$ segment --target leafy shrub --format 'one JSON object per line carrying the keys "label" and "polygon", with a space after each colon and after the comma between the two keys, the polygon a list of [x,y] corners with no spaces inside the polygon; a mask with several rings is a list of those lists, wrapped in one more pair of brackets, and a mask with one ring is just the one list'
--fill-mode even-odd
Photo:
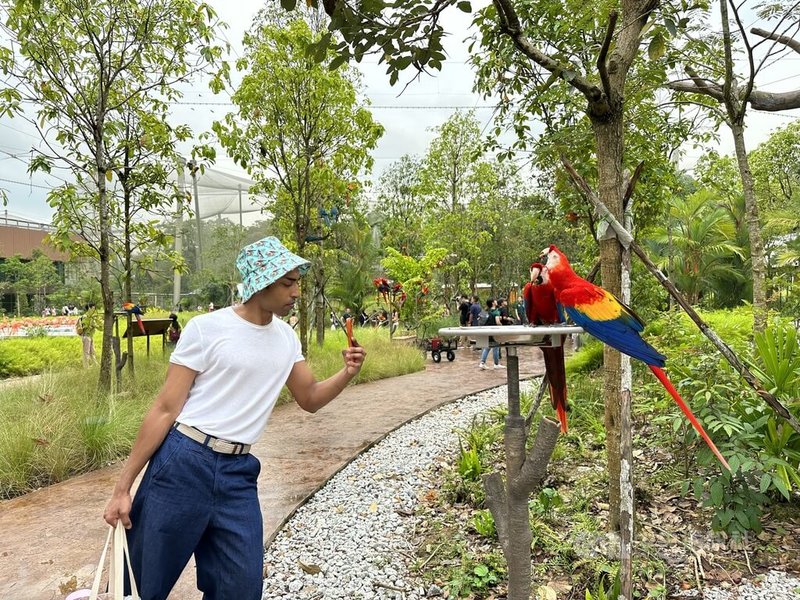
{"label": "leafy shrub", "polygon": [[496,536],[496,529],[493,517],[489,510],[484,509],[475,511],[470,519],[469,524],[475,532],[484,537],[493,538]]}
{"label": "leafy shrub", "polygon": [[449,598],[473,597],[475,593],[481,594],[494,587],[500,581],[505,580],[505,560],[497,552],[486,554],[480,561],[469,555],[462,556],[461,563],[450,575],[447,585]]}
{"label": "leafy shrub", "polygon": [[479,454],[475,448],[467,447],[466,449],[460,442],[459,447],[459,454],[457,462],[457,467],[458,473],[463,479],[471,481],[478,481],[482,472],[482,468]]}
{"label": "leafy shrub", "polygon": [[556,489],[545,487],[538,494],[529,504],[530,509],[536,514],[550,518],[556,508],[563,506],[564,502],[563,499]]}
{"label": "leafy shrub", "polygon": [[0,378],[17,377],[40,373],[48,369],[80,366],[82,359],[82,351],[81,342],[78,337],[21,337],[0,341]]}
{"label": "leafy shrub", "polygon": [[[800,436],[754,393],[720,355],[683,316],[667,316],[654,326],[661,343],[656,345],[669,357],[668,367],[679,391],[688,402],[732,467],[733,473],[715,471],[708,481],[698,477],[693,484],[696,497],[715,510],[711,526],[732,536],[740,536],[747,531],[760,531],[763,509],[771,502],[791,499],[792,490],[800,488]],[[796,334],[786,323],[775,323],[751,345],[750,336],[752,323],[749,311],[718,311],[705,315],[712,327],[753,369],[766,387],[779,396],[796,391],[799,361]],[[693,447],[700,445],[696,455],[700,464],[711,466],[716,462],[710,451],[676,409],[667,417],[654,417],[654,421],[671,420],[676,454],[683,455],[687,474]],[[668,402],[662,390],[652,394]],[[648,384],[647,389],[657,390],[658,384]],[[665,341],[677,346],[664,345]]]}
{"label": "leafy shrub", "polygon": [[[715,508],[715,513],[712,519],[712,528],[716,531],[725,531],[730,537],[741,538],[747,531],[761,532],[761,518],[763,514],[763,507],[769,503],[769,499],[762,493],[755,490],[752,476],[742,476],[736,477],[726,470],[707,483],[701,478],[694,479],[695,497],[703,501],[704,506]],[[705,490],[709,491],[703,500]]]}
{"label": "leafy shrub", "polygon": [[621,581],[619,572],[612,573],[610,569],[601,573],[600,577],[593,592],[589,590],[585,590],[585,600],[615,600],[620,597]]}
{"label": "leafy shrub", "polygon": [[567,359],[566,364],[566,372],[569,374],[585,373],[597,370],[603,365],[603,344],[592,338],[587,338],[584,344],[579,351]]}
{"label": "leafy shrub", "polygon": [[778,396],[796,400],[800,394],[800,348],[798,344],[797,332],[793,325],[788,323],[782,323],[778,321],[761,333],[755,336],[757,352],[756,361],[751,361],[750,365],[770,392]]}

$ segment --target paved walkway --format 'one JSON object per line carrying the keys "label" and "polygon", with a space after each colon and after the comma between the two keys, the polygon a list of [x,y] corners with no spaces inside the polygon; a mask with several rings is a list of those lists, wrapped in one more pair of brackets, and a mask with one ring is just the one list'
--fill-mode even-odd
{"label": "paved walkway", "polygon": [[[429,354],[425,371],[381,381],[349,387],[327,407],[312,416],[293,404],[276,407],[262,440],[251,449],[263,465],[259,483],[259,495],[264,516],[265,539],[269,542],[300,505],[357,455],[403,424],[447,402],[505,383],[505,370],[481,370],[477,368],[478,353],[460,349],[454,362],[433,363]],[[22,600],[51,600],[63,598],[70,589],[64,587],[75,577],[79,588],[89,587],[107,530],[102,520],[102,512],[121,468],[120,463],[11,500],[0,502],[0,598],[16,598]],[[201,597],[195,586],[194,565],[192,561],[169,598],[180,600],[195,600]],[[521,378],[540,374],[544,371],[540,351],[535,348],[519,348]]]}

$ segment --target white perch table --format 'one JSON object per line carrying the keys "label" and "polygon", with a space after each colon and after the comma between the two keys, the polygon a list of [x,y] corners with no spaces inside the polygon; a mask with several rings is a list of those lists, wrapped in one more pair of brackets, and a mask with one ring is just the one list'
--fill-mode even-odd
{"label": "white perch table", "polygon": [[581,327],[560,325],[536,326],[519,325],[501,326],[451,327],[439,329],[439,336],[464,336],[476,340],[476,347],[480,348],[495,347],[506,347],[506,364],[509,417],[520,417],[519,380],[519,366],[516,346],[525,346],[555,347],[562,346],[567,336],[584,332]]}

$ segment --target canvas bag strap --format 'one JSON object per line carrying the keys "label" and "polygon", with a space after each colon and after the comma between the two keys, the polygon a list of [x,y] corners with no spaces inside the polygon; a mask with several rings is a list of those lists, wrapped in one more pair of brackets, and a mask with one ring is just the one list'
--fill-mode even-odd
{"label": "canvas bag strap", "polygon": [[127,564],[128,572],[133,600],[140,600],[130,561],[126,532],[123,525],[119,521],[116,527],[109,526],[108,534],[95,575],[89,600],[97,600],[103,570],[108,549],[113,537],[112,551],[109,569],[109,589],[113,596],[113,600],[123,600],[124,594],[123,562]]}

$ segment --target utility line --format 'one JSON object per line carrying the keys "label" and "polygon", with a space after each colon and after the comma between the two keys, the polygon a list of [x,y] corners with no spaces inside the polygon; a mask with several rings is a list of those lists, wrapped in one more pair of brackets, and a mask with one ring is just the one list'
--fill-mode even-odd
{"label": "utility line", "polygon": [[55,186],[45,186],[22,181],[8,179],[4,178],[0,178],[0,181],[7,183],[17,184],[25,186],[48,190],[52,190]]}

